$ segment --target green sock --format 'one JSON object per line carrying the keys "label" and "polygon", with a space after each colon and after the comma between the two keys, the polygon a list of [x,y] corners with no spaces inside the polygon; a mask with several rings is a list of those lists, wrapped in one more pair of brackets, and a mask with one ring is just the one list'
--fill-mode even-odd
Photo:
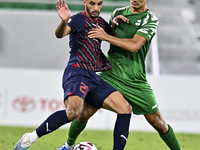
{"label": "green sock", "polygon": [[85,127],[87,123],[88,122],[83,123],[80,123],[76,120],[78,119],[74,119],[71,123],[68,134],[67,144],[70,145],[76,144],[75,143],[75,142],[78,136],[83,130]]}
{"label": "green sock", "polygon": [[169,124],[168,127],[169,125],[169,129],[167,133],[163,135],[161,133],[160,136],[163,140],[168,146],[171,150],[181,150],[180,144],[179,143],[173,130]]}

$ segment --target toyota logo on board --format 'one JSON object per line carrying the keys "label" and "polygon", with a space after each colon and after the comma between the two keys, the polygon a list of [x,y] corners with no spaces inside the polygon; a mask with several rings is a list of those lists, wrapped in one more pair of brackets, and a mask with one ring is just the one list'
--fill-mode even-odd
{"label": "toyota logo on board", "polygon": [[36,106],[36,103],[33,98],[25,96],[20,96],[22,97],[18,97],[14,99],[13,104],[12,104],[14,109],[19,112],[24,112],[22,113],[26,112],[30,112],[34,110]]}

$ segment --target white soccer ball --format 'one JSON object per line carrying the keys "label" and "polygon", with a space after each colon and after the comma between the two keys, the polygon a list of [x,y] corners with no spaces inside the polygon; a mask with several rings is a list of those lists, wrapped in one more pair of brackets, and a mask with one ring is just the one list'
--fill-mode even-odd
{"label": "white soccer ball", "polygon": [[96,146],[90,142],[81,142],[79,143],[75,146],[73,150],[97,150]]}

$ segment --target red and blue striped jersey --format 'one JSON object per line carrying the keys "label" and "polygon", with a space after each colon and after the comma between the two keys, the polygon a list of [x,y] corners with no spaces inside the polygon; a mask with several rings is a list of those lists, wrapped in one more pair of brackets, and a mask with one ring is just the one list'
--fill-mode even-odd
{"label": "red and blue striped jersey", "polygon": [[95,20],[87,16],[85,12],[81,12],[76,14],[71,17],[71,21],[67,23],[69,24],[67,25],[71,27],[69,47],[71,48],[70,53],[70,58],[68,64],[77,67],[97,72],[111,69],[110,64],[107,59],[105,55],[103,53],[101,49],[101,40],[97,39],[91,39],[88,37],[88,33],[92,28],[96,28],[96,26],[97,22],[99,26],[101,26],[109,35],[111,32],[110,25],[101,17],[99,16],[97,20]]}

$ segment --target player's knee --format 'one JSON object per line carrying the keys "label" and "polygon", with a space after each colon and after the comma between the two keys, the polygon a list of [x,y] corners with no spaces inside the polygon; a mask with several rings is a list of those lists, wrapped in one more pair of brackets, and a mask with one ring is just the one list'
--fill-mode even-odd
{"label": "player's knee", "polygon": [[129,104],[128,103],[127,109],[127,113],[131,114],[132,112],[132,106]]}
{"label": "player's knee", "polygon": [[128,114],[131,114],[132,112],[132,106],[128,103],[127,103],[125,108],[125,112]]}
{"label": "player's knee", "polygon": [[131,114],[132,112],[132,107],[127,101],[127,103],[123,105],[120,109],[119,111],[118,109],[118,113],[125,114]]}
{"label": "player's knee", "polygon": [[80,108],[76,108],[74,109],[67,109],[66,112],[68,119],[71,121],[77,118],[81,113],[81,109]]}
{"label": "player's knee", "polygon": [[69,120],[71,121],[75,119],[80,115],[83,108],[83,99],[78,96],[70,96],[66,99],[68,100],[65,100],[65,104],[67,109],[66,108],[66,113]]}

